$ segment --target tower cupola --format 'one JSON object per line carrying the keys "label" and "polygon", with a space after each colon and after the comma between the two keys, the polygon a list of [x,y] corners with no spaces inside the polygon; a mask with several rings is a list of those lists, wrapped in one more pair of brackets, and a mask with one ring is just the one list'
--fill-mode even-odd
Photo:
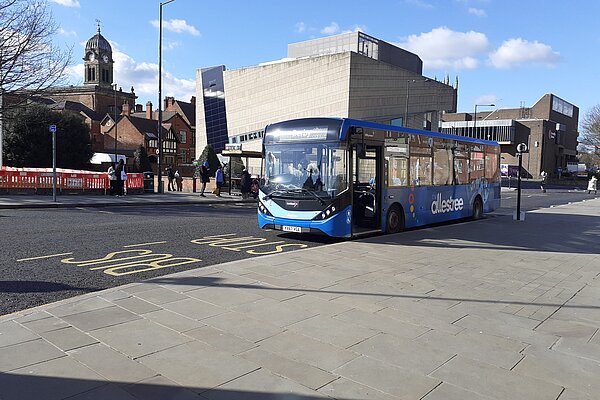
{"label": "tower cupola", "polygon": [[109,42],[101,35],[100,26],[98,23],[97,33],[87,41],[84,54],[84,85],[95,85],[111,87],[113,80],[113,67],[114,61],[112,57],[112,48]]}

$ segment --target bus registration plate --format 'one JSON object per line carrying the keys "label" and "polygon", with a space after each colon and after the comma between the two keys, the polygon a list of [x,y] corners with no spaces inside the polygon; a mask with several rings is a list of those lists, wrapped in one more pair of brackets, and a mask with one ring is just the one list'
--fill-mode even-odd
{"label": "bus registration plate", "polygon": [[293,226],[282,226],[282,230],[288,232],[292,232],[301,233],[302,231],[301,227]]}

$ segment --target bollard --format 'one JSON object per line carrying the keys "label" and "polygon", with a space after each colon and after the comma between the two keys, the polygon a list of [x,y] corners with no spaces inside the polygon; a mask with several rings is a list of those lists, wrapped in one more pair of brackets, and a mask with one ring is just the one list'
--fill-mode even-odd
{"label": "bollard", "polygon": [[192,180],[193,180],[192,187],[192,192],[195,193],[196,193],[196,177],[193,177]]}

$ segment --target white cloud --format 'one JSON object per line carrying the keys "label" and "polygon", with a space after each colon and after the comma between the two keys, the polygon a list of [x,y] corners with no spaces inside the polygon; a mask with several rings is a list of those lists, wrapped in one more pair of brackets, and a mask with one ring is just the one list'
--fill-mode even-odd
{"label": "white cloud", "polygon": [[331,22],[328,26],[324,27],[321,31],[321,33],[329,35],[333,35],[338,33],[340,32],[340,28],[338,24],[335,22]]}
{"label": "white cloud", "polygon": [[[188,24],[185,20],[177,19],[170,19],[172,20],[163,21],[163,29],[178,33],[188,33],[194,36],[200,36],[200,32],[192,25],[188,25]],[[159,20],[153,20],[149,22],[155,27],[159,28]]]}
{"label": "white cloud", "polygon": [[[499,107],[499,102],[500,104],[501,100],[497,95],[491,94],[486,94],[480,96],[475,99],[475,104],[495,104],[496,107]],[[488,110],[488,107],[484,109]]]}
{"label": "white cloud", "polygon": [[422,0],[404,0],[404,4],[411,6],[414,6],[427,9],[431,9],[435,7],[433,5]]}
{"label": "white cloud", "polygon": [[489,55],[489,61],[495,67],[501,69],[508,69],[522,65],[529,64],[544,64],[548,66],[554,66],[560,59],[560,54],[552,50],[551,46],[536,41],[531,42],[520,38],[505,40],[500,47]]}
{"label": "white cloud", "polygon": [[297,22],[295,26],[295,32],[300,33],[301,33],[305,32],[307,27],[305,23],[303,22]]}
{"label": "white cloud", "polygon": [[66,36],[71,36],[76,37],[77,35],[75,31],[73,30],[68,31],[62,28],[59,28],[57,32],[61,35]]}
{"label": "white cloud", "polygon": [[478,17],[486,17],[487,15],[485,11],[485,10],[471,7],[469,8],[468,9],[468,13],[474,15]]}
{"label": "white cloud", "polygon": [[80,4],[78,0],[50,0],[50,1],[66,7],[80,8]]}
{"label": "white cloud", "polygon": [[471,69],[475,68],[480,64],[476,57],[486,51],[489,45],[488,39],[485,34],[473,31],[465,32],[457,32],[445,27],[438,27],[429,32],[422,33],[418,35],[410,35],[404,42],[399,44],[399,46],[416,54],[423,60],[424,67],[428,69]]}
{"label": "white cloud", "polygon": [[173,42],[169,42],[164,45],[164,48],[169,50],[173,50],[182,46],[182,43],[179,41],[175,41]]}
{"label": "white cloud", "polygon": [[364,25],[355,25],[355,26],[350,29],[351,30],[346,30],[342,31],[342,33],[359,32],[365,32],[367,31],[367,27]]}
{"label": "white cloud", "polygon": [[[155,104],[158,90],[158,65],[154,63],[149,63],[145,62],[139,63],[128,55],[118,50],[113,50],[114,68],[114,72],[115,82],[125,91],[129,91],[133,85],[139,103],[145,103],[148,98]],[[174,75],[163,68],[162,90],[164,96],[170,96],[187,101],[195,94],[195,80],[175,77]],[[82,84],[83,80],[84,67],[82,63],[69,68],[68,71],[72,84],[77,85]]]}

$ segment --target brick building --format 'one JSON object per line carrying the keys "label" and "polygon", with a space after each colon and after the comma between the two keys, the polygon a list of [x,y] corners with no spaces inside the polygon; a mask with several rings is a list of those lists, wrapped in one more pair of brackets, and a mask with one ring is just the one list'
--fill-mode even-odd
{"label": "brick building", "polygon": [[[158,136],[158,121],[153,119],[132,115],[127,104],[124,104],[122,114],[117,119],[116,125],[108,114],[102,122],[102,129],[104,133],[104,141],[106,149],[114,148],[115,138],[115,132],[117,136],[117,145],[118,153],[126,155],[129,159],[128,164],[133,164],[133,155],[140,145],[144,146],[148,153],[150,162],[154,169],[157,162]],[[178,138],[172,123],[163,123],[161,127],[161,131],[163,142],[163,154],[164,160],[163,165],[177,165],[177,158]]]}
{"label": "brick building", "polygon": [[509,166],[518,166],[516,146],[521,143],[525,143],[529,147],[529,152],[523,156],[524,176],[539,178],[541,171],[545,171],[551,176],[555,176],[560,169],[566,169],[567,162],[577,162],[578,130],[579,108],[553,94],[545,94],[531,107],[525,107],[478,112],[476,122],[472,113],[448,113],[443,115],[441,126],[441,132],[497,141],[501,146],[502,158],[500,163]]}

